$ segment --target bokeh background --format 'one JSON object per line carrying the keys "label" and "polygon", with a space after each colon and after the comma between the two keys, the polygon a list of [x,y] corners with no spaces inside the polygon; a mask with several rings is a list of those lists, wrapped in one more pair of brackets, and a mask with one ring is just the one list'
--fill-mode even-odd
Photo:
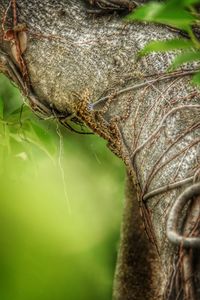
{"label": "bokeh background", "polygon": [[113,277],[116,260],[123,201],[124,183],[124,170],[122,162],[106,148],[106,142],[94,135],[78,135],[58,126],[55,120],[42,120],[34,115],[23,102],[18,90],[2,75],[0,75],[0,300],[7,300],[99,300],[107,300],[111,299]]}

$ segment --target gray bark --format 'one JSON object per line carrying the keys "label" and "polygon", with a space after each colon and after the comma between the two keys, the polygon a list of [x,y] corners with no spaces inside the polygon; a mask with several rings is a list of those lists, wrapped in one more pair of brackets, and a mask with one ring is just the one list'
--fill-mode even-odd
{"label": "gray bark", "polygon": [[[114,299],[177,299],[194,299],[200,297],[200,290],[197,288],[200,282],[200,261],[198,249],[185,254],[185,260],[180,260],[185,250],[172,246],[166,236],[166,220],[171,206],[188,184],[173,189],[149,198],[144,205],[141,198],[149,192],[173,182],[193,176],[199,165],[200,135],[199,124],[200,110],[199,91],[190,84],[190,75],[173,76],[163,79],[162,76],[174,57],[175,53],[161,54],[152,54],[138,61],[137,54],[148,41],[174,38],[177,34],[164,27],[146,24],[126,24],[118,14],[96,16],[88,14],[86,1],[65,0],[58,1],[48,0],[43,1],[17,0],[18,22],[27,24],[28,45],[23,57],[28,71],[29,82],[25,88],[23,81],[27,81],[27,76],[22,76],[11,52],[11,43],[3,40],[0,45],[0,70],[16,82],[32,103],[34,101],[33,109],[38,109],[37,103],[42,104],[48,113],[59,118],[73,113],[95,132],[108,141],[108,145],[113,152],[124,160],[129,176],[129,180],[132,184],[125,209],[120,251],[115,279]],[[183,216],[178,216],[186,229],[180,224],[180,230],[187,232],[198,217],[191,219],[191,215],[194,209],[190,208],[184,210]],[[192,278],[193,288],[184,281],[184,262],[187,267],[186,257],[192,266],[195,261],[195,273]],[[12,10],[9,10],[5,29],[12,28]],[[3,0],[0,4],[0,18],[7,6],[9,1]],[[101,98],[111,96],[91,109],[89,105]],[[161,123],[163,125],[155,137],[150,139]],[[150,242],[143,238],[146,229]],[[139,220],[139,205],[142,211],[142,218]],[[145,223],[145,229],[140,227],[141,219]],[[196,295],[190,295],[192,288]],[[136,195],[140,205],[135,202]],[[126,89],[136,85],[135,89]],[[162,79],[151,82],[158,77]],[[200,233],[197,227],[195,234]],[[199,204],[199,197],[197,201],[196,208]]]}

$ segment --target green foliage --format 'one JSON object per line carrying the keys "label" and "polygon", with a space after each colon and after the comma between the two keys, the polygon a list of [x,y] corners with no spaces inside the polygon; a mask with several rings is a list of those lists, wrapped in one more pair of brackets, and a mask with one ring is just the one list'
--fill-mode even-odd
{"label": "green foliage", "polygon": [[[62,138],[62,150],[57,130],[57,124],[49,120],[43,121],[34,116],[27,106],[22,107],[22,102],[20,94],[4,77],[0,75],[0,99],[2,99],[0,106],[0,208],[0,300],[94,300],[111,300],[112,284],[119,234],[123,194],[123,182],[124,174],[122,164],[106,147],[106,142],[94,135],[85,136],[72,133],[61,127]],[[71,212],[67,209],[71,206]]]}
{"label": "green foliage", "polygon": [[4,103],[1,97],[0,100],[0,118],[3,119],[4,113]]}
{"label": "green foliage", "polygon": [[[18,155],[19,151],[26,154],[27,159],[31,158],[31,153],[38,150],[44,153],[51,159],[53,159],[53,155],[55,154],[57,149],[56,144],[54,140],[56,135],[56,124],[52,122],[47,123],[37,118],[23,102],[19,95],[18,101],[10,101],[11,98],[8,92],[7,96],[3,91],[3,84],[1,84],[0,111],[0,127],[1,145],[5,147],[8,152],[14,155]],[[0,78],[1,82],[6,82],[5,78],[1,74]]]}
{"label": "green foliage", "polygon": [[[194,32],[194,26],[200,26],[200,16],[196,9],[196,4],[200,4],[200,0],[169,0],[161,3],[155,2],[146,3],[148,4],[140,7],[126,17],[127,21],[141,21],[157,23],[162,24],[184,31],[188,36],[188,38],[181,37],[183,38],[161,41],[154,41],[148,44],[139,52],[139,56],[143,56],[152,52],[177,50],[181,50],[181,54],[178,54],[174,61],[172,63],[170,70],[175,69],[181,65],[195,61],[199,61],[200,57],[200,43]],[[200,73],[197,74],[193,80],[194,83],[200,85]]]}
{"label": "green foliage", "polygon": [[179,49],[188,49],[192,48],[193,44],[191,40],[181,39],[170,39],[172,40],[162,41],[153,41],[147,44],[139,53],[140,57],[141,56],[151,53],[152,51],[157,52],[162,52]]}

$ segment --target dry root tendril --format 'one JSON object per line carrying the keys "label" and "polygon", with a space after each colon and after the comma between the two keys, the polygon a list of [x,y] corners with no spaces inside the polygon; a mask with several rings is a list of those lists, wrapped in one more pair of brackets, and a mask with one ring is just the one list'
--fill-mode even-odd
{"label": "dry root tendril", "polygon": [[200,237],[185,237],[178,233],[178,225],[179,217],[181,214],[185,205],[194,198],[200,196],[200,183],[196,183],[187,188],[178,198],[175,202],[170,211],[167,222],[167,231],[166,229],[168,239],[174,244],[177,245],[181,246],[185,248],[200,248]]}

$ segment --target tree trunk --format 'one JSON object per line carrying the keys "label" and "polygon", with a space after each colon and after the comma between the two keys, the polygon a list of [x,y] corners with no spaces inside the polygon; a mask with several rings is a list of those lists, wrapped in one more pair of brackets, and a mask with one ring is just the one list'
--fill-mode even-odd
{"label": "tree trunk", "polygon": [[140,211],[139,203],[137,197],[137,192],[130,177],[127,178],[126,191],[126,196],[121,234],[120,249],[118,256],[118,260],[115,277],[115,281],[113,293],[113,299],[135,299],[139,300],[150,299],[160,299],[162,295],[162,289],[157,287],[162,285],[161,275],[162,273],[161,265],[155,247],[152,247],[145,233]]}
{"label": "tree trunk", "polygon": [[[52,116],[67,124],[69,119],[78,118],[99,135],[108,141],[108,145],[115,154],[122,158],[127,168],[129,179],[129,190],[125,206],[124,221],[122,228],[122,237],[115,280],[114,299],[200,299],[200,269],[199,240],[191,240],[190,246],[184,247],[188,240],[183,239],[178,242],[178,237],[171,238],[176,228],[184,235],[199,236],[199,204],[200,199],[197,185],[197,192],[193,193],[193,202],[177,213],[172,204],[181,202],[176,198],[189,186],[194,186],[192,181],[198,181],[200,142],[199,118],[200,114],[199,91],[189,83],[194,68],[190,67],[168,75],[166,71],[176,53],[160,54],[152,54],[138,61],[137,54],[148,41],[167,39],[178,36],[165,27],[146,24],[126,24],[121,15],[111,14],[98,16],[88,13],[88,4],[84,1],[70,0],[50,1],[17,0],[17,21],[13,16],[14,0],[6,15],[5,11],[10,1],[2,0],[0,4],[0,16],[3,23],[4,37],[0,45],[0,69],[16,83],[29,100],[34,111]],[[22,55],[21,43],[25,41],[28,36],[27,48]],[[166,233],[166,225],[169,215],[168,234],[173,243],[169,242]],[[174,226],[174,218],[179,225]],[[24,24],[21,31],[19,24]],[[9,35],[14,35],[9,41]],[[144,237],[146,232],[148,240]]]}

